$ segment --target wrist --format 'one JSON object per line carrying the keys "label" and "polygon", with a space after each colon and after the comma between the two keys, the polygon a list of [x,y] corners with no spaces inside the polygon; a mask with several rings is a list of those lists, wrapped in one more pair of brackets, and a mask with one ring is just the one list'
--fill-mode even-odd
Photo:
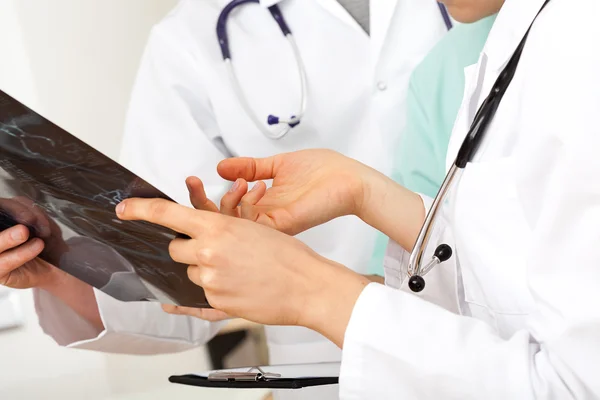
{"label": "wrist", "polygon": [[365,217],[374,206],[375,200],[386,194],[386,183],[389,179],[383,174],[365,165],[365,169],[359,178],[360,183],[354,193],[355,203],[356,205],[354,215],[363,220]]}
{"label": "wrist", "polygon": [[311,291],[307,296],[299,313],[299,324],[322,334],[340,347],[342,347],[346,329],[356,302],[364,289],[371,281],[366,277],[358,274],[339,264],[325,260],[326,265],[322,265],[318,284]]}
{"label": "wrist", "polygon": [[56,294],[64,286],[66,281],[70,276],[65,272],[56,267],[44,262],[46,265],[47,270],[44,274],[37,287],[46,291],[52,294]]}
{"label": "wrist", "polygon": [[381,173],[370,182],[365,191],[365,200],[360,212],[357,216],[366,223],[383,233],[403,247],[406,251],[411,251],[425,218],[425,210],[421,196],[405,188]]}
{"label": "wrist", "polygon": [[385,199],[390,192],[393,186],[399,186],[388,177],[375,171],[376,172],[365,176],[363,180],[361,203],[356,216],[365,222],[373,218],[373,215],[378,212],[383,211],[382,206]]}

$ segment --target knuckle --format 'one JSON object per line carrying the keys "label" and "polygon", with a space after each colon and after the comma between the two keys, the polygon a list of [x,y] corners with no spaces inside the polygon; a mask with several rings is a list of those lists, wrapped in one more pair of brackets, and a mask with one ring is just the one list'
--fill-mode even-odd
{"label": "knuckle", "polygon": [[11,254],[7,255],[5,254],[0,260],[0,274],[7,274],[21,267],[26,261],[20,258],[18,254]]}
{"label": "knuckle", "polygon": [[207,238],[212,238],[212,239],[220,237],[229,228],[229,224],[227,222],[229,219],[221,215],[220,217],[210,222],[210,228],[207,233]]}
{"label": "knuckle", "polygon": [[[0,248],[4,250],[4,251],[9,250],[16,246],[21,242],[19,241],[14,239],[12,235],[13,231],[9,230],[4,230],[0,235]],[[16,227],[11,229],[16,230]]]}
{"label": "knuckle", "polygon": [[211,306],[215,309],[217,310],[221,310],[225,309],[227,305],[222,296],[219,296],[213,293],[212,293],[210,297],[210,299],[208,295],[207,298]]}
{"label": "knuckle", "polygon": [[177,240],[173,240],[169,243],[168,248],[168,252],[172,259],[176,260],[178,255],[178,249]]}
{"label": "knuckle", "polygon": [[214,290],[216,281],[215,276],[215,271],[204,268],[194,266],[190,266],[188,269],[188,277],[192,282],[201,287],[206,291]]}
{"label": "knuckle", "polygon": [[221,209],[226,208],[231,208],[232,206],[232,200],[226,195],[222,197],[220,201],[220,207]]}
{"label": "knuckle", "polygon": [[202,248],[197,249],[196,254],[196,258],[198,261],[200,265],[210,265],[214,262],[215,256],[215,251],[211,248],[204,247]]}
{"label": "knuckle", "polygon": [[164,201],[160,199],[155,199],[151,201],[151,202],[148,209],[149,209],[149,216],[153,218],[154,219],[164,216],[167,210],[167,203]]}
{"label": "knuckle", "polygon": [[187,274],[189,279],[195,284],[199,286],[203,287],[202,281],[202,277],[203,278],[201,269],[196,266],[189,266],[187,269]]}
{"label": "knuckle", "polygon": [[208,288],[214,290],[217,288],[217,283],[216,274],[214,270],[205,270],[203,273],[203,288]]}
{"label": "knuckle", "polygon": [[243,196],[240,201],[240,204],[245,205],[250,205],[254,204],[251,202],[253,201],[252,196],[252,192],[249,192],[249,193]]}

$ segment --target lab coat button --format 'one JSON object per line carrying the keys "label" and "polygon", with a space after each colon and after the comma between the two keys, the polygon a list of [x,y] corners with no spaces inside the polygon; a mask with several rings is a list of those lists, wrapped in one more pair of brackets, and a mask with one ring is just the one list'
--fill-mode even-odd
{"label": "lab coat button", "polygon": [[377,84],[377,86],[378,90],[383,91],[385,91],[387,89],[387,85],[386,82],[382,81],[379,81]]}

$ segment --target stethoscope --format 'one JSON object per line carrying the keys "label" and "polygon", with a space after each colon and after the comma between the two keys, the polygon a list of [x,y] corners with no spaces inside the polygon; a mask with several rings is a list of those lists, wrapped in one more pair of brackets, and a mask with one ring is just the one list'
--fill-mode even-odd
{"label": "stethoscope", "polygon": [[[285,125],[282,129],[277,132],[273,132],[267,128],[253,111],[246,97],[243,92],[239,81],[232,65],[232,61],[228,35],[226,30],[228,18],[232,11],[239,6],[250,3],[259,3],[260,0],[234,0],[225,6],[219,16],[217,24],[217,36],[221,50],[222,56],[226,66],[228,74],[236,95],[244,111],[251,119],[258,129],[267,137],[274,140],[280,139],[284,137],[294,128],[299,125],[306,111],[307,103],[307,76],[305,68],[300,52],[289,27],[286,22],[278,6],[274,5],[267,8],[277,23],[281,31],[292,48],[298,70],[301,88],[300,100],[300,104],[298,112],[292,115],[287,120],[274,115],[268,115],[267,120],[267,125],[271,126],[276,125]],[[444,5],[438,3],[439,8],[445,23],[448,30],[452,29],[452,22]]]}
{"label": "stethoscope", "polygon": [[450,187],[454,184],[458,184],[463,171],[467,164],[472,161],[499,106],[500,102],[512,80],[514,76],[531,27],[541,12],[550,1],[546,0],[528,29],[508,63],[502,71],[493,86],[489,94],[478,110],[467,134],[459,150],[454,163],[447,174],[436,196],[423,224],[409,259],[408,271],[409,279],[408,286],[414,292],[421,292],[425,287],[425,281],[423,277],[437,265],[448,260],[452,255],[452,248],[446,244],[441,244],[436,248],[431,260],[423,268],[422,263],[423,255],[430,239],[440,206],[445,200]]}

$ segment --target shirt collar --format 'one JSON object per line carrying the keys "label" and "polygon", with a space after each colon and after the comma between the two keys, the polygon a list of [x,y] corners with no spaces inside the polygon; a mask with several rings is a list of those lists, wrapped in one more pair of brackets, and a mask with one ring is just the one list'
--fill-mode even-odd
{"label": "shirt collar", "polygon": [[506,1],[499,13],[483,50],[488,58],[489,66],[499,72],[507,63],[525,34],[534,19],[546,0],[506,0]]}

